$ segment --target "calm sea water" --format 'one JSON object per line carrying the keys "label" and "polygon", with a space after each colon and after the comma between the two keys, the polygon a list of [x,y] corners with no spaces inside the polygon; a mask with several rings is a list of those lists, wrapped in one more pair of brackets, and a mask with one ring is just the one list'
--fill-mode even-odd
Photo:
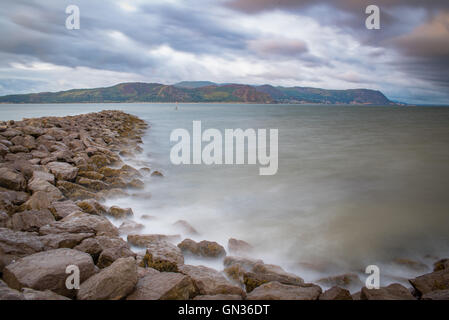
{"label": "calm sea water", "polygon": [[[179,232],[171,224],[180,219],[186,220],[201,233],[195,240],[214,240],[226,246],[228,238],[232,237],[248,241],[255,247],[254,257],[263,258],[266,262],[278,264],[311,282],[325,275],[334,275],[347,272],[357,272],[364,279],[363,271],[367,265],[375,264],[381,267],[381,282],[385,284],[393,281],[406,283],[405,278],[424,273],[401,267],[391,262],[397,259],[410,259],[430,265],[436,258],[449,257],[449,107],[396,107],[214,104],[181,104],[176,112],[174,104],[69,104],[65,105],[0,105],[0,119],[4,120],[53,115],[63,116],[109,109],[119,109],[136,115],[150,123],[151,127],[144,138],[144,151],[133,164],[137,166],[148,165],[165,173],[164,179],[150,178],[144,191],[133,197],[109,201],[108,203],[133,207],[137,221],[146,224],[145,232],[175,234]],[[275,128],[279,129],[279,170],[275,176],[258,176],[258,166],[251,165],[229,166],[174,166],[169,162],[170,132],[176,128],[185,128],[191,131],[193,120],[201,120],[203,128]],[[144,214],[155,216],[152,220],[139,219]],[[218,268],[212,261],[200,261]]]}

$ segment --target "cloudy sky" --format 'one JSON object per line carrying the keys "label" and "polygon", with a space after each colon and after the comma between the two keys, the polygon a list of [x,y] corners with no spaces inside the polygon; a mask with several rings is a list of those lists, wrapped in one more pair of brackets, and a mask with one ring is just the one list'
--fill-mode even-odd
{"label": "cloudy sky", "polygon": [[[16,0],[0,2],[0,95],[22,93],[108,86],[123,82],[138,81],[171,84],[184,80],[206,80],[225,83],[267,84],[289,86],[305,86],[340,89],[364,87],[381,90],[391,99],[411,103],[449,103],[449,0],[443,0],[241,0]],[[381,10],[381,30],[369,30],[365,28],[365,8],[370,4],[377,4]],[[81,28],[77,30],[66,30],[66,6],[76,4],[81,11]]]}

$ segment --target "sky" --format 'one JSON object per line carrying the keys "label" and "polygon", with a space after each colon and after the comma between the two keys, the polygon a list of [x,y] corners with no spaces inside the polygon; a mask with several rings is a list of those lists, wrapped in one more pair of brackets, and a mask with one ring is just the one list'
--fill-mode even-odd
{"label": "sky", "polygon": [[[16,0],[0,2],[0,95],[110,86],[123,82],[145,82],[171,84],[186,80],[224,83],[267,84],[285,86],[301,86],[334,89],[366,88],[380,90],[391,100],[419,104],[449,104],[449,0],[443,0],[233,0]],[[368,30],[365,26],[366,6],[376,4],[380,9],[380,30]],[[66,29],[66,8],[70,5],[77,5],[80,10],[80,30]]]}

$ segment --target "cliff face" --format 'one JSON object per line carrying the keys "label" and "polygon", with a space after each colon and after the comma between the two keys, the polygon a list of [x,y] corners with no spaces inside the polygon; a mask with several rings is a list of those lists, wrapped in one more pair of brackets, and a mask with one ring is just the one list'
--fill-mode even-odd
{"label": "cliff face", "polygon": [[356,104],[387,105],[394,104],[379,91],[364,89],[338,90],[328,90],[316,88],[296,87],[276,87],[268,85],[254,86],[239,84],[229,84],[221,85],[208,82],[189,82],[188,85],[166,85],[155,83],[124,83],[105,88],[87,89],[79,89],[57,92],[49,92],[4,96],[0,97],[0,103],[92,103],[111,102],[115,103],[124,102],[224,102],[247,103],[308,103],[331,104]]}

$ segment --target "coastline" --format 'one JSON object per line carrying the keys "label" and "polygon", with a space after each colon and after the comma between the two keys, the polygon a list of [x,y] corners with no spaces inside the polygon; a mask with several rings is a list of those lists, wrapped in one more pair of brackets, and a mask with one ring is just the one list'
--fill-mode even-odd
{"label": "coastline", "polygon": [[[441,261],[436,266],[437,271],[410,281],[415,290],[413,294],[402,285],[394,284],[379,290],[367,289],[352,295],[345,289],[337,286],[351,278],[346,275],[329,279],[330,289],[324,292],[319,285],[306,283],[299,276],[286,272],[281,267],[246,258],[246,253],[251,250],[251,245],[235,239],[229,241],[227,250],[220,244],[210,241],[197,242],[166,235],[143,235],[138,233],[139,227],[132,219],[132,208],[106,207],[101,203],[106,199],[123,195],[130,189],[143,187],[142,176],[149,175],[162,176],[158,172],[145,167],[136,169],[123,162],[121,155],[133,156],[134,151],[141,151],[142,136],[148,125],[136,117],[119,111],[103,111],[103,112],[63,117],[49,117],[6,122],[0,125],[0,149],[2,160],[0,171],[1,196],[0,243],[0,266],[2,274],[0,285],[0,298],[41,299],[69,298],[88,299],[297,299],[303,300],[330,299],[404,299],[448,297],[449,261]],[[225,272],[204,267],[185,265],[183,258],[188,255],[212,259],[223,259]],[[65,287],[66,265],[79,264],[82,278],[80,290],[69,290]],[[123,227],[115,228],[107,217],[123,220]],[[186,221],[179,221],[180,226],[194,232]],[[140,252],[134,252],[133,247],[141,248]],[[50,274],[56,281],[47,281]],[[128,242],[122,239],[126,234]]]}

